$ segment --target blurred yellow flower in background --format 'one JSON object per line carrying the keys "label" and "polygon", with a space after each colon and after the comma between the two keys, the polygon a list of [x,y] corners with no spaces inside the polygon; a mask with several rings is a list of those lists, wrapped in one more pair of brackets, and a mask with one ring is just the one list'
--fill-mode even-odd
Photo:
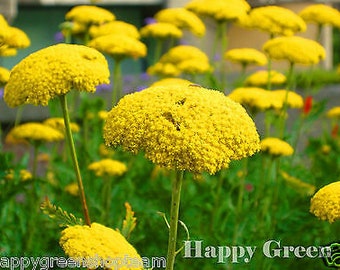
{"label": "blurred yellow flower in background", "polygon": [[89,33],[92,38],[95,38],[101,36],[112,34],[123,34],[131,37],[136,39],[140,39],[140,35],[139,31],[135,25],[122,21],[115,20],[113,21],[98,25],[92,25],[89,30]]}
{"label": "blurred yellow flower in background", "polygon": [[146,56],[147,51],[147,47],[142,42],[135,38],[126,35],[120,34],[108,34],[110,35],[100,36],[95,38],[89,42],[88,46],[96,49],[101,52],[109,54],[112,58],[121,60],[125,58],[130,57],[135,59]]}
{"label": "blurred yellow flower in background", "polygon": [[337,107],[334,107],[330,109],[326,112],[326,116],[329,118],[340,118],[340,106],[335,106]]}
{"label": "blurred yellow flower in background", "polygon": [[76,197],[79,196],[79,187],[77,183],[75,182],[70,184],[69,184],[66,186],[65,186],[64,190],[71,195]]}
{"label": "blurred yellow flower in background", "polygon": [[91,5],[77,5],[67,12],[64,19],[86,25],[95,24],[101,24],[115,20],[115,15],[111,12],[108,10],[97,6]]}
{"label": "blurred yellow flower in background", "polygon": [[41,105],[46,106],[50,100],[56,96],[64,95],[73,89],[81,91],[96,92],[96,86],[100,84],[109,82],[109,71],[107,62],[104,56],[96,50],[82,45],[66,44],[58,44],[40,50],[29,55],[20,62],[12,69],[9,80],[5,87],[4,95],[4,99],[8,106],[13,107],[25,104]]}
{"label": "blurred yellow flower in background", "polygon": [[87,268],[91,269],[95,269],[99,267],[102,262],[105,269],[139,270],[143,269],[143,263],[142,259],[133,246],[119,232],[98,223],[92,223],[91,226],[85,225],[81,226],[81,225],[70,226],[62,231],[60,240],[59,242],[66,255],[75,260],[76,261],[88,263]]}
{"label": "blurred yellow flower in background", "polygon": [[275,108],[279,109],[283,107],[286,102],[286,104],[287,106],[291,108],[302,108],[304,104],[304,102],[302,96],[292,91],[291,91],[284,89],[277,89],[279,90],[274,90],[270,92],[273,97],[272,98],[277,102],[275,103],[279,105]]}
{"label": "blurred yellow flower in background", "polygon": [[[62,132],[66,131],[65,130],[65,128],[64,119],[60,117],[52,117],[54,118],[49,118],[44,121],[43,120],[43,124],[49,126]],[[80,128],[78,124],[74,122],[72,122],[70,123],[71,131],[74,132],[79,132]]]}
{"label": "blurred yellow flower in background", "polygon": [[17,126],[13,128],[10,132],[13,137],[18,139],[22,139],[30,141],[52,142],[55,141],[63,140],[64,138],[64,134],[57,130],[44,124],[32,122],[28,122],[30,123],[25,123]]}
{"label": "blurred yellow flower in background", "polygon": [[205,33],[206,29],[204,23],[202,21],[195,13],[188,10],[184,8],[165,8],[156,13],[154,17],[159,22],[163,22],[170,23],[174,25],[183,30],[188,30],[194,34],[195,35],[201,37],[205,35]]}
{"label": "blurred yellow flower in background", "polygon": [[157,22],[155,23],[149,24],[141,28],[140,31],[141,36],[145,38],[148,37],[158,38],[162,39],[171,37],[172,38],[179,39],[183,36],[183,32],[175,25],[171,23],[163,22]]}
{"label": "blurred yellow flower in background", "polygon": [[307,29],[306,24],[302,18],[291,10],[290,9],[278,6],[265,6],[254,8],[248,14],[244,16],[239,18],[238,23],[242,26],[250,28],[258,29],[265,32],[269,33],[271,37],[278,36],[291,36],[299,32],[303,32]]}
{"label": "blurred yellow flower in background", "polygon": [[288,37],[279,37],[272,39],[268,41],[263,45],[263,49],[265,53],[267,53],[269,57],[275,60],[287,60],[291,63],[310,65],[317,64],[326,57],[326,52],[323,46],[322,46],[317,42],[313,40],[297,36],[290,36]]}
{"label": "blurred yellow flower in background", "polygon": [[252,86],[263,87],[268,85],[268,81],[270,80],[271,85],[277,85],[284,84],[286,81],[286,76],[280,72],[274,70],[270,70],[270,75],[267,70],[259,70],[248,76],[245,80],[245,85],[248,86]]}
{"label": "blurred yellow flower in background", "polygon": [[226,59],[231,61],[232,62],[240,63],[241,64],[248,65],[252,64],[254,65],[263,66],[267,64],[267,58],[265,54],[260,51],[256,49],[250,48],[234,48],[236,49],[231,49],[225,52],[224,57]]}
{"label": "blurred yellow flower in background", "polygon": [[159,80],[151,84],[150,86],[155,86],[170,85],[183,84],[184,86],[188,86],[193,83],[188,80],[180,78],[166,78]]}
{"label": "blurred yellow flower in background", "polygon": [[8,81],[10,76],[10,70],[6,69],[8,68],[0,67],[0,86],[4,86]]}
{"label": "blurred yellow flower in background", "polygon": [[325,4],[311,4],[313,5],[308,5],[307,7],[300,11],[299,15],[308,23],[313,23],[321,25],[330,25],[335,27],[340,28],[340,13],[337,9]]}
{"label": "blurred yellow flower in background", "polygon": [[110,112],[104,126],[104,135],[105,143],[112,147],[120,145],[125,149],[133,153],[143,151],[146,157],[154,163],[168,169],[185,170],[198,173],[206,171],[212,174],[228,166],[231,160],[235,160],[252,155],[259,150],[259,137],[254,123],[241,105],[228,98],[221,92],[207,89],[198,86],[168,85],[166,86],[151,87],[139,92],[125,96],[120,101]]}
{"label": "blurred yellow flower in background", "polygon": [[320,219],[329,221],[331,223],[340,218],[340,181],[339,181],[328,184],[317,191],[311,199],[310,208],[310,212]]}
{"label": "blurred yellow flower in background", "polygon": [[193,0],[186,4],[185,8],[194,12],[199,15],[208,17],[212,18],[217,21],[232,21],[240,17],[245,15],[251,8],[247,1],[243,0]]}
{"label": "blurred yellow flower in background", "polygon": [[290,175],[286,172],[282,171],[280,171],[281,175],[283,178],[286,184],[291,187],[296,191],[302,195],[307,196],[312,196],[315,192],[316,188],[314,185],[307,183],[303,181],[302,180]]}
{"label": "blurred yellow flower in background", "polygon": [[269,154],[275,156],[289,156],[293,154],[294,150],[290,144],[278,138],[272,137],[267,137],[269,138],[262,139],[260,143],[261,145],[261,151]]}
{"label": "blurred yellow flower in background", "polygon": [[110,159],[103,159],[101,160],[96,162],[92,162],[88,167],[89,170],[94,171],[96,176],[106,176],[104,175],[111,176],[120,176],[124,174],[127,170],[127,166],[123,163],[119,161]]}

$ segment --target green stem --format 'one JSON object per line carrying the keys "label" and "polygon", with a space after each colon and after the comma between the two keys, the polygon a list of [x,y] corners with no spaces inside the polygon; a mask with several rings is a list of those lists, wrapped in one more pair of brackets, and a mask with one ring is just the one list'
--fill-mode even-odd
{"label": "green stem", "polygon": [[154,55],[153,59],[152,64],[154,64],[158,62],[160,58],[162,53],[162,49],[164,41],[164,39],[158,38],[157,37],[156,41],[154,53]]}
{"label": "green stem", "polygon": [[173,270],[175,261],[176,253],[177,233],[180,201],[181,188],[183,180],[183,176],[184,172],[182,171],[176,171],[176,177],[173,181],[172,188],[172,192],[170,220],[170,224],[168,244],[167,262],[166,266],[166,270]]}
{"label": "green stem", "polygon": [[38,154],[39,142],[37,142],[33,144],[33,161],[32,174],[32,178],[35,179],[37,175],[38,156]]}
{"label": "green stem", "polygon": [[115,61],[113,73],[113,85],[112,102],[112,106],[115,106],[118,102],[119,100],[122,96],[122,91],[121,72],[121,59],[115,59]]}
{"label": "green stem", "polygon": [[82,180],[79,167],[77,156],[76,152],[73,138],[70,125],[70,120],[68,110],[66,97],[65,95],[61,95],[60,97],[60,101],[63,113],[65,126],[65,131],[69,146],[71,154],[71,156],[74,168],[79,189],[80,197],[84,216],[86,224],[90,226],[91,224],[90,218],[86,201],[84,189]]}
{"label": "green stem", "polygon": [[24,107],[22,106],[24,105],[22,105],[18,107],[16,114],[15,125],[14,125],[15,127],[19,125],[21,121]]}
{"label": "green stem", "polygon": [[104,195],[103,202],[103,206],[104,212],[103,210],[102,220],[108,223],[110,215],[111,202],[111,198],[112,182],[113,179],[109,179],[111,178],[107,176],[105,176],[103,180],[105,181],[103,187],[103,197]]}

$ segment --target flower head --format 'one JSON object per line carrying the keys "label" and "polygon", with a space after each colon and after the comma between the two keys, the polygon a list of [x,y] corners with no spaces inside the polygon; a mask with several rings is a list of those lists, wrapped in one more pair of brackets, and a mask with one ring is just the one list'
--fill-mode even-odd
{"label": "flower head", "polygon": [[95,172],[96,176],[102,176],[106,175],[113,176],[120,176],[124,174],[127,170],[127,168],[125,164],[119,161],[110,159],[102,159],[102,160],[95,162],[91,163],[88,167],[88,169]]}
{"label": "flower head", "polygon": [[311,199],[310,212],[320,219],[329,221],[331,223],[340,218],[340,181],[334,182],[327,185],[318,190]]}
{"label": "flower head", "polygon": [[56,96],[65,94],[73,89],[81,91],[93,92],[96,90],[96,86],[102,83],[108,83],[109,79],[109,71],[107,62],[105,58],[102,54],[95,50],[86,46],[70,44],[58,44],[40,50],[28,56],[16,65],[11,72],[10,78],[5,88],[4,99],[9,106],[13,107],[24,104],[30,104],[46,106],[50,100]]}
{"label": "flower head", "polygon": [[267,58],[263,53],[258,50],[251,48],[238,48],[234,49],[231,49],[224,53],[224,58],[233,62],[244,64],[253,64],[261,66],[263,66],[267,64]]}
{"label": "flower head", "polygon": [[198,173],[205,171],[212,174],[228,166],[231,160],[236,160],[253,154],[259,150],[259,137],[254,123],[242,106],[228,98],[220,92],[193,85],[186,86],[182,85],[168,85],[151,87],[140,92],[124,96],[120,101],[110,112],[104,126],[104,138],[107,145],[114,147],[120,145],[125,149],[133,153],[144,152],[146,157],[156,164],[170,169],[185,170]]}
{"label": "flower head", "polygon": [[302,18],[304,20],[309,23],[313,23],[321,25],[330,25],[335,27],[340,28],[340,13],[337,9],[325,4],[312,4],[303,9],[299,14]]}
{"label": "flower head", "polygon": [[[209,63],[208,56],[202,51],[194,46],[186,45],[178,45],[178,46],[171,48],[168,52],[164,54],[158,62],[147,70],[149,74],[159,74],[164,75],[177,76],[182,73],[191,74],[204,73],[209,72],[213,69]],[[168,72],[169,69],[172,72]]]}
{"label": "flower head", "polygon": [[325,50],[320,44],[313,40],[297,36],[291,36],[289,37],[279,37],[272,39],[268,41],[264,44],[263,49],[269,56],[271,58],[277,60],[287,60],[291,63],[295,63],[308,65],[317,64],[321,60],[325,58],[326,54]]}
{"label": "flower head", "polygon": [[113,13],[106,9],[99,7],[91,5],[80,5],[73,7],[71,10],[66,13],[65,18],[66,20],[78,22],[78,23],[86,25],[95,24],[101,24],[115,20],[115,16]]}
{"label": "flower head", "polygon": [[7,36],[9,31],[8,30],[9,25],[8,24],[5,18],[1,13],[0,16],[0,44],[3,44],[4,40]]}
{"label": "flower head", "polygon": [[243,0],[191,0],[185,7],[185,8],[194,12],[202,16],[210,17],[217,21],[231,21],[245,15],[251,8],[247,1]]}
{"label": "flower head", "polygon": [[10,71],[7,69],[3,67],[0,67],[0,86],[1,86],[5,85],[8,81],[10,76]]}
{"label": "flower head", "polygon": [[142,37],[147,37],[160,38],[162,39],[170,37],[177,39],[181,38],[183,34],[183,32],[175,25],[170,23],[164,22],[157,22],[155,23],[146,25],[140,29],[140,33]]}
{"label": "flower head", "polygon": [[12,136],[17,139],[21,139],[25,140],[36,141],[50,142],[62,140],[64,139],[64,134],[57,130],[53,128],[40,123],[30,122],[31,123],[27,123],[19,125],[15,127],[10,131],[11,135]]}
{"label": "flower head", "polygon": [[340,106],[335,106],[337,107],[334,107],[328,110],[326,114],[327,117],[330,118],[340,118]]}
{"label": "flower head", "polygon": [[8,29],[8,33],[2,45],[3,46],[10,48],[15,48],[20,49],[25,48],[30,46],[30,40],[29,38],[24,31],[18,28],[9,26]]}
{"label": "flower head", "polygon": [[158,22],[164,22],[173,24],[177,26],[178,28],[183,29],[187,29],[197,36],[204,36],[205,32],[205,26],[201,19],[193,12],[188,10],[184,8],[165,8],[167,9],[162,9],[162,10],[155,14],[155,17]]}
{"label": "flower head", "polygon": [[289,156],[293,154],[294,150],[291,146],[291,145],[284,141],[278,138],[270,137],[266,138],[261,140],[261,151],[265,152],[274,156]]}
{"label": "flower head", "polygon": [[281,175],[286,183],[298,192],[303,195],[310,196],[314,194],[316,189],[317,188],[313,185],[305,182],[300,179],[288,174],[287,172],[281,171]]}
{"label": "flower head", "polygon": [[126,35],[120,34],[108,34],[110,35],[100,36],[90,41],[88,45],[90,47],[92,47],[104,53],[109,54],[112,58],[117,59],[123,59],[127,57],[130,57],[135,59],[146,56],[147,51],[147,47],[142,42],[135,38],[130,37]]}
{"label": "flower head", "polygon": [[79,260],[81,262],[85,259],[89,263],[88,268],[93,269],[97,268],[100,262],[104,263],[105,269],[116,269],[118,268],[124,270],[141,270],[143,267],[142,259],[133,246],[117,231],[97,223],[92,223],[91,227],[86,225],[77,225],[68,227],[62,231],[60,240],[59,242],[65,253],[67,255],[75,260]]}
{"label": "flower head", "polygon": [[283,74],[279,72],[274,70],[270,70],[270,75],[269,77],[269,72],[266,70],[260,70],[255,72],[249,76],[245,79],[245,85],[250,86],[255,86],[259,87],[263,86],[267,86],[269,80],[272,85],[278,85],[282,84],[286,82],[286,76]]}
{"label": "flower head", "polygon": [[123,34],[129,36],[133,38],[138,39],[140,38],[140,34],[136,26],[132,24],[122,21],[115,20],[110,22],[98,25],[94,25],[90,27],[89,31],[90,37],[95,38],[101,36],[112,34]]}
{"label": "flower head", "polygon": [[306,29],[306,25],[303,19],[295,13],[289,9],[283,7],[277,6],[265,6],[261,7],[253,8],[248,15],[240,18],[239,23],[244,26],[261,30],[262,31],[267,32],[272,35],[278,35],[289,36],[293,35],[298,32],[304,32]]}
{"label": "flower head", "polygon": [[[56,117],[52,117],[54,118],[49,118],[44,121],[43,124],[51,127],[60,131],[64,133],[65,129],[64,119],[62,118]],[[74,122],[70,123],[71,132],[79,132],[80,128],[78,124]]]}
{"label": "flower head", "polygon": [[274,90],[270,92],[272,96],[273,100],[275,100],[277,105],[276,109],[281,109],[283,106],[285,102],[287,106],[291,108],[302,108],[304,103],[303,100],[302,96],[292,91],[287,90],[285,89],[281,89],[283,90],[277,89],[279,90]]}
{"label": "flower head", "polygon": [[65,186],[64,190],[71,195],[76,197],[79,196],[79,188],[78,183],[74,182],[70,184],[69,184],[66,186]]}

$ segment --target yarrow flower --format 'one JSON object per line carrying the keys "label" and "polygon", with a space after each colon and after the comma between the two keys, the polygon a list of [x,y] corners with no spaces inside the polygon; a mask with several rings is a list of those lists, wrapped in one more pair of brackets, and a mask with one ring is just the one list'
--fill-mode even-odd
{"label": "yarrow flower", "polygon": [[291,146],[291,145],[284,141],[278,138],[271,137],[267,137],[269,138],[262,139],[260,143],[261,145],[261,151],[269,154],[275,156],[289,156],[293,154],[294,153],[294,149]]}
{"label": "yarrow flower", "polygon": [[268,54],[270,58],[277,60],[287,60],[291,63],[303,64],[307,65],[311,65],[319,63],[319,61],[324,59],[326,55],[325,49],[317,42],[313,40],[297,36],[292,36],[288,37],[278,37],[270,40],[266,42],[263,46],[263,51]]}
{"label": "yarrow flower", "polygon": [[193,0],[186,4],[185,8],[194,12],[198,14],[198,15],[210,17],[217,21],[231,21],[245,15],[251,8],[247,1],[243,0]]}
{"label": "yarrow flower", "polygon": [[140,34],[136,26],[132,24],[122,21],[115,20],[110,22],[98,25],[94,25],[90,27],[89,32],[90,36],[93,38],[110,34],[123,34],[131,37],[136,39],[140,39]]}
{"label": "yarrow flower", "polygon": [[246,27],[258,29],[262,31],[267,32],[272,36],[280,35],[287,36],[291,36],[298,32],[304,32],[306,29],[306,24],[302,18],[292,11],[290,9],[278,6],[265,6],[261,7],[253,8],[248,15],[239,18],[238,23],[241,25]]}
{"label": "yarrow flower", "polygon": [[267,64],[267,57],[260,51],[256,49],[250,48],[234,48],[236,49],[231,49],[225,52],[224,57],[224,58],[233,62],[239,63],[243,65],[247,65],[252,64],[256,65],[263,66]]}
{"label": "yarrow flower", "polygon": [[340,106],[335,106],[337,107],[334,107],[328,110],[326,114],[327,117],[330,118],[340,118]]}
{"label": "yarrow flower", "polygon": [[315,193],[311,199],[310,208],[310,212],[320,219],[329,221],[331,223],[340,218],[340,180],[329,184],[323,187]]}
{"label": "yarrow flower", "polygon": [[282,84],[286,82],[286,76],[283,74],[279,72],[274,70],[270,70],[270,74],[267,70],[259,70],[248,76],[245,80],[245,85],[248,86],[255,86],[260,87],[267,86],[270,79],[271,86],[272,85],[278,85]]}
{"label": "yarrow flower", "polygon": [[209,59],[207,55],[202,51],[194,46],[186,45],[178,45],[178,46],[171,48],[168,52],[163,55],[159,61],[154,65],[148,68],[147,72],[152,75],[159,74],[157,75],[173,76],[177,76],[182,73],[191,74],[199,74],[208,72],[212,71],[212,67],[209,63]]}
{"label": "yarrow flower", "polygon": [[21,139],[31,141],[37,141],[50,142],[62,140],[64,139],[64,134],[57,130],[44,124],[32,122],[22,124],[15,127],[10,131],[11,136],[12,136],[17,139]]}
{"label": "yarrow flower", "polygon": [[[65,132],[65,128],[64,119],[60,117],[52,117],[54,118],[49,118],[44,121],[43,120],[43,124],[51,127],[60,131],[64,133]],[[73,121],[70,125],[71,131],[75,132],[79,132],[80,128],[78,124],[74,122]]]}
{"label": "yarrow flower", "polygon": [[330,25],[335,27],[340,28],[340,13],[337,9],[325,4],[312,4],[303,9],[299,14],[302,18],[304,20],[308,23],[314,23],[320,25]]}
{"label": "yarrow flower", "polygon": [[127,170],[127,166],[123,163],[119,161],[110,159],[103,159],[101,160],[96,162],[92,162],[88,167],[89,170],[94,171],[96,176],[103,176],[107,175],[112,176],[120,176],[124,174]]}
{"label": "yarrow flower", "polygon": [[77,183],[75,182],[70,184],[69,184],[66,186],[65,186],[64,190],[71,195],[77,197],[75,196],[79,196],[79,187]]}
{"label": "yarrow flower", "polygon": [[197,36],[201,37],[205,35],[205,26],[201,19],[193,12],[190,11],[184,8],[165,8],[167,9],[163,9],[155,14],[155,19],[159,22],[163,22],[170,23],[176,26],[181,29],[187,29]]}
{"label": "yarrow flower", "polygon": [[5,87],[4,99],[8,106],[13,107],[25,104],[41,105],[45,106],[48,105],[49,100],[57,96],[66,94],[73,89],[81,91],[94,92],[99,84],[109,82],[109,73],[108,64],[104,56],[96,50],[82,45],[66,44],[58,44],[40,50],[31,54],[21,61],[12,69],[9,80]]}
{"label": "yarrow flower", "polygon": [[94,24],[98,24],[98,25],[103,23],[108,22],[115,20],[115,16],[113,13],[106,9],[99,7],[91,5],[77,5],[67,12],[65,16],[66,20],[78,22],[78,23],[86,25]]}
{"label": "yarrow flower", "polygon": [[159,80],[151,84],[151,86],[155,86],[170,85],[183,84],[184,86],[188,86],[192,84],[194,84],[188,80],[187,80],[180,78],[165,78],[160,80]]}
{"label": "yarrow flower", "polygon": [[141,36],[145,38],[148,37],[158,38],[162,39],[171,37],[172,38],[178,39],[182,37],[183,36],[183,32],[175,25],[170,23],[164,22],[155,22],[157,23],[149,24],[141,28],[140,31]]}
{"label": "yarrow flower", "polygon": [[104,126],[104,138],[107,145],[113,147],[120,145],[126,150],[135,153],[142,151],[149,160],[156,164],[169,169],[185,170],[197,173],[206,171],[212,174],[228,166],[231,160],[236,160],[253,154],[259,150],[259,137],[254,123],[242,106],[228,98],[219,91],[210,90],[194,85],[168,85],[151,87],[137,93],[127,95],[110,111]]}
{"label": "yarrow flower", "polygon": [[10,71],[7,69],[3,67],[0,67],[0,86],[4,86],[8,81],[10,76]]}
{"label": "yarrow flower", "polygon": [[81,262],[86,262],[89,269],[93,269],[97,268],[102,264],[105,269],[110,269],[139,270],[143,269],[143,263],[142,259],[133,246],[119,232],[104,226],[98,223],[92,223],[91,226],[85,225],[77,225],[68,227],[62,231],[60,240],[59,242],[66,255],[75,260]]}
{"label": "yarrow flower", "polygon": [[126,35],[120,34],[110,34],[108,35],[100,36],[90,41],[88,45],[90,47],[92,47],[104,53],[109,54],[112,58],[117,59],[123,59],[129,57],[136,59],[142,57],[146,56],[147,50],[146,46],[142,42],[135,38],[130,37]]}

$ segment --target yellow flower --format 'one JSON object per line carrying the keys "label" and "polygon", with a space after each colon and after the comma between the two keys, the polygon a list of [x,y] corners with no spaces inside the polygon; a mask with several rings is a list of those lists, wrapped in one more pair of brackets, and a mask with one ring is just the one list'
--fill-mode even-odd
{"label": "yellow flower", "polygon": [[25,48],[30,46],[30,40],[26,33],[20,29],[15,27],[8,27],[8,34],[6,37],[3,45],[8,47],[9,48]]}
{"label": "yellow flower", "polygon": [[3,67],[0,67],[0,86],[3,85],[4,85],[8,82],[10,75],[10,71],[7,69]]}
{"label": "yellow flower", "polygon": [[[268,71],[266,70],[261,70],[255,72],[249,76],[245,79],[245,85],[250,86],[255,86],[259,87],[268,85],[269,75]],[[271,85],[278,85],[282,84],[286,82],[286,76],[278,71],[272,70],[270,72],[270,79]]]}
{"label": "yellow flower", "polygon": [[77,183],[75,182],[70,184],[69,184],[66,186],[65,186],[64,190],[68,193],[73,196],[78,196],[79,194],[79,187]]}
{"label": "yellow flower", "polygon": [[263,66],[267,64],[267,58],[263,53],[258,50],[251,48],[238,48],[234,49],[231,49],[224,53],[224,58],[233,62],[244,64],[253,64],[261,66]]}
{"label": "yellow flower", "polygon": [[330,118],[340,118],[340,106],[335,106],[337,107],[334,107],[328,110],[326,114],[327,117]]}
{"label": "yellow flower", "polygon": [[[191,74],[204,73],[209,72],[213,69],[209,63],[208,56],[202,51],[196,47],[188,45],[179,45],[172,48],[166,53],[162,56],[160,60],[154,65],[149,67],[147,71],[148,73],[153,75],[156,74],[172,76],[177,76],[182,73]],[[168,72],[169,68],[171,72]]]}
{"label": "yellow flower", "polygon": [[89,32],[91,37],[94,38],[110,34],[123,34],[131,37],[136,39],[140,39],[140,34],[136,26],[132,25],[134,24],[127,23],[123,21],[119,21],[115,20],[115,21],[110,22],[99,25],[94,25],[90,27]]}
{"label": "yellow flower", "polygon": [[271,95],[273,96],[272,98],[277,102],[278,106],[275,108],[280,109],[281,109],[286,101],[286,105],[291,108],[302,108],[304,104],[303,98],[298,94],[292,91],[287,90],[283,89],[284,90],[276,90],[270,91]]}
{"label": "yellow flower", "polygon": [[68,227],[62,231],[60,240],[59,242],[66,255],[67,255],[77,261],[85,262],[87,268],[92,269],[98,268],[102,262],[105,269],[139,270],[143,269],[143,263],[142,259],[133,246],[117,231],[97,223],[92,223],[90,227],[86,225],[77,225]]}
{"label": "yellow flower", "polygon": [[108,112],[104,110],[102,110],[98,112],[98,117],[103,120],[105,120],[107,118]]}
{"label": "yellow flower", "polygon": [[8,34],[8,28],[9,26],[6,20],[2,14],[0,14],[0,44],[4,44],[3,43]]}
{"label": "yellow flower", "polygon": [[243,0],[191,0],[185,7],[185,8],[194,12],[200,15],[210,17],[217,21],[229,21],[237,19],[237,18],[245,15],[251,8],[247,1]]}
{"label": "yellow flower", "polygon": [[179,78],[165,78],[160,80],[159,80],[151,84],[151,86],[155,86],[170,85],[181,85],[188,86],[193,83],[187,80]]}
{"label": "yellow flower", "polygon": [[66,44],[58,44],[40,50],[28,56],[16,65],[11,72],[10,78],[5,88],[4,95],[4,99],[8,106],[13,107],[25,104],[43,105],[44,106],[48,105],[49,100],[59,95],[64,95],[73,89],[81,91],[95,92],[97,85],[109,82],[109,73],[108,64],[104,56],[96,50],[82,45]]}
{"label": "yellow flower", "polygon": [[281,174],[286,183],[290,186],[295,190],[301,194],[304,195],[310,196],[314,194],[316,189],[317,188],[313,185],[305,182],[295,177],[290,175],[287,173],[283,171],[280,171]]}
{"label": "yellow flower", "polygon": [[27,181],[32,179],[32,175],[30,171],[23,169],[21,171],[20,169],[19,176],[21,181]]}
{"label": "yellow flower", "polygon": [[120,176],[124,174],[127,170],[127,168],[125,164],[119,161],[114,160],[110,159],[102,159],[102,160],[95,162],[91,163],[88,167],[89,170],[94,171],[96,176]]}
{"label": "yellow flower", "polygon": [[14,138],[34,141],[41,141],[50,142],[62,140],[64,139],[64,134],[59,131],[53,128],[40,123],[30,122],[31,123],[27,123],[19,125],[15,127],[10,131],[11,134]]}
{"label": "yellow flower", "polygon": [[162,9],[162,10],[155,14],[155,19],[159,22],[171,23],[181,29],[187,29],[197,36],[201,37],[205,35],[205,26],[201,19],[194,13],[184,8],[165,8],[167,9]]}
{"label": "yellow flower", "polygon": [[[56,117],[52,117],[54,118],[49,118],[44,121],[43,124],[49,126],[62,132],[64,132],[65,128],[64,119],[62,118]],[[77,123],[71,122],[70,125],[71,131],[75,132],[79,132],[80,127],[79,126]]]}
{"label": "yellow flower", "polygon": [[107,22],[109,22],[115,20],[115,16],[113,13],[106,9],[99,7],[91,5],[79,5],[74,7],[69,11],[67,12],[65,16],[66,20],[73,21],[75,21],[81,24],[89,25],[92,24],[101,24]]}
{"label": "yellow flower", "polygon": [[2,45],[4,46],[0,46],[0,56],[4,57],[8,57],[15,56],[17,53],[17,49],[15,48],[11,48],[6,45]]}
{"label": "yellow flower", "polygon": [[340,218],[340,181],[334,182],[323,187],[318,191],[315,194],[311,199],[310,212],[320,219],[329,221],[331,223]]}
{"label": "yellow flower", "polygon": [[326,54],[325,50],[320,44],[313,40],[297,36],[291,36],[289,37],[279,37],[272,39],[268,41],[264,44],[263,49],[269,56],[271,58],[277,60],[287,60],[291,63],[296,63],[308,65],[317,64],[321,60],[325,58]]}
{"label": "yellow flower", "polygon": [[177,39],[181,38],[183,35],[182,31],[175,25],[170,23],[162,22],[157,22],[155,23],[149,24],[141,28],[140,31],[141,36],[145,38],[146,37],[160,38],[162,39],[171,37]]}
{"label": "yellow flower", "polygon": [[277,35],[289,36],[293,35],[298,32],[304,32],[306,29],[306,24],[302,18],[292,11],[290,9],[278,6],[265,6],[261,7],[253,8],[248,15],[240,19],[240,24],[248,27],[258,29],[262,31],[267,32],[272,36]]}
{"label": "yellow flower", "polygon": [[291,145],[284,141],[278,138],[271,137],[267,137],[269,138],[262,139],[260,145],[261,143],[261,151],[265,152],[274,156],[289,156],[293,154],[294,153],[294,149],[291,146]]}
{"label": "yellow flower", "polygon": [[147,47],[142,42],[137,39],[121,34],[108,34],[110,35],[100,36],[90,41],[88,45],[90,47],[92,47],[104,53],[108,54],[115,59],[122,59],[127,57],[131,57],[136,59],[141,57],[145,57],[147,52]]}
{"label": "yellow flower", "polygon": [[322,4],[312,4],[303,9],[299,14],[307,23],[315,23],[321,25],[331,25],[335,27],[340,28],[340,12],[336,9],[328,5]]}
{"label": "yellow flower", "polygon": [[221,92],[207,89],[198,86],[168,85],[148,88],[143,91],[124,96],[120,101],[110,112],[104,126],[104,138],[107,145],[114,147],[120,145],[125,149],[133,153],[143,151],[146,157],[154,163],[168,169],[187,170],[195,173],[206,172],[213,174],[222,169],[228,167],[231,160],[237,160],[253,154],[259,150],[259,137],[254,123],[241,105],[228,98]]}
{"label": "yellow flower", "polygon": [[241,87],[233,90],[228,96],[231,99],[245,106],[248,106],[262,111],[263,110],[269,109],[274,107],[273,100],[270,95],[270,91],[257,87]]}
{"label": "yellow flower", "polygon": [[106,157],[106,158],[110,157],[114,155],[114,151],[110,148],[108,147],[103,143],[99,145],[99,149],[98,151],[100,156],[102,157]]}

